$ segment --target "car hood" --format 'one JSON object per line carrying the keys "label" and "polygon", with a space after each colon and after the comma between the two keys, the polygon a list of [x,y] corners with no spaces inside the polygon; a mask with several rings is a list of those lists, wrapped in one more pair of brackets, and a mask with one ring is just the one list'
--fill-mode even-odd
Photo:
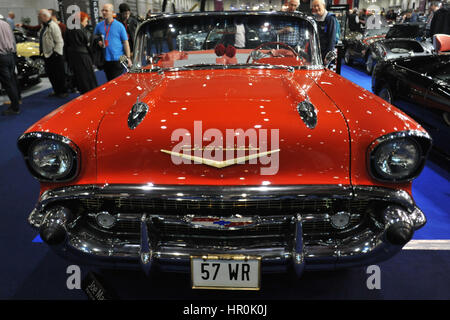
{"label": "car hood", "polygon": [[[99,183],[231,185],[304,184],[349,184],[349,144],[346,124],[339,110],[315,83],[313,78],[322,71],[304,71],[290,72],[286,70],[203,70],[130,75],[120,81],[128,86],[121,99],[115,100],[100,123],[97,139],[97,175]],[[209,132],[220,144],[231,152],[231,158],[239,157],[235,148],[244,147],[226,136],[227,130],[236,130],[231,135],[239,135],[238,128],[258,136],[257,147],[246,141],[245,148],[253,148],[255,153],[273,151],[269,156],[253,160],[257,163],[236,164],[219,168],[202,163],[176,163],[181,161],[179,155],[170,155],[180,145],[204,159],[217,159],[208,146],[211,142],[206,139]],[[141,123],[133,130],[129,128],[127,123],[130,110],[137,99],[149,105],[149,111]],[[297,105],[307,99],[316,107],[317,125],[312,129],[307,127],[297,111]],[[268,136],[267,149],[262,145],[260,137],[266,131]],[[225,160],[227,151],[218,150]]]}

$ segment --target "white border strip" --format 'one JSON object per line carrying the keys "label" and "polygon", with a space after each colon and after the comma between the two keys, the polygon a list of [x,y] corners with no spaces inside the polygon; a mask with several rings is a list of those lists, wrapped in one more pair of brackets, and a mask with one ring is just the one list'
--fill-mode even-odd
{"label": "white border strip", "polygon": [[402,248],[405,250],[450,250],[450,240],[411,240]]}

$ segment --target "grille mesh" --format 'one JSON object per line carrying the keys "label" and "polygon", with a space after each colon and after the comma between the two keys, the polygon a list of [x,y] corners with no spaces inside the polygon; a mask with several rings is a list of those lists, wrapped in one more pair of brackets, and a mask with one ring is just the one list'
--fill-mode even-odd
{"label": "grille mesh", "polygon": [[284,214],[306,212],[328,212],[338,204],[342,210],[346,209],[355,212],[360,212],[368,205],[368,200],[348,201],[338,201],[329,199],[307,200],[290,199],[282,200],[221,201],[185,200],[141,199],[122,199],[118,198],[113,200],[107,201],[97,198],[90,199],[81,199],[82,203],[88,211],[95,212],[103,209],[107,210],[111,208],[117,212],[144,212],[158,214],[178,214],[207,212],[226,211],[233,213],[244,211],[248,214],[255,213],[262,214],[266,211],[271,214],[279,212]]}

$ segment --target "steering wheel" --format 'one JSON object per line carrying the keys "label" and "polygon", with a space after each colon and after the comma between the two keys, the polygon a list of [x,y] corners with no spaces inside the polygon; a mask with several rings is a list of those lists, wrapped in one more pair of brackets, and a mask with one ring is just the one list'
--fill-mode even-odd
{"label": "steering wheel", "polygon": [[259,50],[263,47],[269,45],[279,45],[284,47],[288,49],[294,53],[295,57],[296,57],[300,56],[298,54],[292,47],[285,43],[281,42],[265,42],[261,44],[254,49],[250,53],[247,59],[246,63],[248,64],[251,57],[254,61],[253,57],[254,53],[255,52]]}

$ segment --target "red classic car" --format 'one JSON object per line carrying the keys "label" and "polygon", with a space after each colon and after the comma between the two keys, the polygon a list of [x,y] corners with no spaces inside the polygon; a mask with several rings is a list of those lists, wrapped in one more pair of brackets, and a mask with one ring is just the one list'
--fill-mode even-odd
{"label": "red classic car", "polygon": [[142,267],[147,273],[153,266],[169,271],[190,271],[194,288],[258,289],[262,273],[294,270],[300,275],[303,270],[331,269],[373,264],[396,254],[427,221],[411,196],[411,181],[421,172],[431,145],[431,138],[420,125],[392,105],[323,66],[315,21],[299,13],[263,12],[210,12],[154,16],[138,27],[133,65],[125,74],[55,110],[32,126],[19,138],[18,145],[31,172],[41,183],[40,197],[28,223],[40,230],[41,238],[60,254],[75,261],[117,268]]}

